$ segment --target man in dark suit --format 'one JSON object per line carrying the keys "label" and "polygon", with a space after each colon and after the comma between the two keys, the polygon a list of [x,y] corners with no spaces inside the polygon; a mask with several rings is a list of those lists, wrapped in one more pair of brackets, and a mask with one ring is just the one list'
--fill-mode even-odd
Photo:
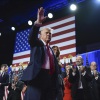
{"label": "man in dark suit", "polygon": [[97,69],[97,65],[96,62],[92,61],[94,62],[91,62],[89,70],[89,72],[88,72],[92,78],[92,79],[89,84],[89,88],[90,92],[89,91],[91,99],[92,100],[100,100],[100,73],[95,69]]}
{"label": "man in dark suit", "polygon": [[82,56],[78,55],[76,58],[76,68],[71,68],[69,72],[69,81],[72,85],[71,90],[72,100],[89,100],[89,88],[88,85],[90,80],[91,82],[91,77],[89,76],[87,72],[87,68],[83,66],[83,61]]}
{"label": "man in dark suit", "polygon": [[9,92],[7,100],[21,100],[21,92],[23,88],[24,84],[23,82],[19,81],[18,76],[14,76],[14,81],[13,82],[9,84],[8,88]]}
{"label": "man in dark suit", "polygon": [[52,50],[49,45],[50,40],[51,42],[52,33],[52,29],[48,28],[43,28],[40,32],[40,36],[38,39],[38,35],[40,26],[42,26],[42,22],[47,18],[45,17],[44,16],[44,10],[42,6],[39,10],[38,8],[37,19],[38,20],[36,20],[29,36],[29,43],[31,47],[30,62],[28,66],[25,70],[23,74],[22,79],[27,85],[27,89],[25,95],[24,100],[56,100],[56,98],[59,86],[58,83],[58,78],[59,70],[56,58]]}
{"label": "man in dark suit", "polygon": [[0,78],[0,100],[3,100],[4,92],[5,91],[4,88],[6,86],[9,84],[9,75],[8,75],[6,71],[5,73],[7,65],[8,64],[3,64],[1,65]]}

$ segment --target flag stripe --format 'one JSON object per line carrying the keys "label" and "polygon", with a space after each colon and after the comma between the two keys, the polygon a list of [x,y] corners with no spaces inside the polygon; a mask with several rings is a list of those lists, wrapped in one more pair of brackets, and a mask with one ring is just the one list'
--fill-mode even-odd
{"label": "flag stripe", "polygon": [[14,60],[17,60],[18,59],[30,57],[30,54],[25,54],[25,55],[14,57]]}
{"label": "flag stripe", "polygon": [[53,37],[65,34],[75,31],[75,28],[73,28],[59,32],[56,34],[52,34],[52,38]]}
{"label": "flag stripe", "polygon": [[75,24],[70,24],[72,25],[64,26],[62,27],[54,30],[53,33],[53,34],[57,33],[56,34],[65,30],[72,29],[70,28],[75,28]]}
{"label": "flag stripe", "polygon": [[73,16],[69,18],[65,17],[54,21],[50,22],[47,24],[43,24],[43,25],[40,29],[40,30],[46,27],[54,27],[64,23],[67,23],[71,21],[75,20],[75,16]]}
{"label": "flag stripe", "polygon": [[[22,55],[14,57],[14,60],[25,58],[30,57],[30,54],[25,54],[23,53]],[[60,50],[65,50],[67,48],[74,48],[75,46],[75,44],[70,45],[61,47],[60,46]]]}
{"label": "flag stripe", "polygon": [[30,61],[30,57],[26,57],[28,58],[22,58],[21,60],[21,58],[13,61],[13,65],[14,64],[21,62],[25,62]]}
{"label": "flag stripe", "polygon": [[55,45],[59,47],[65,46],[68,45],[75,44],[76,42],[76,40],[74,39],[72,40],[71,40],[59,43],[56,44],[56,43],[50,46],[53,47],[51,46]]}
{"label": "flag stripe", "polygon": [[76,52],[76,48],[74,48],[76,47],[65,50],[60,51],[61,56],[62,55],[67,54],[74,52]]}
{"label": "flag stripe", "polygon": [[61,27],[70,25],[75,23],[75,20],[72,21],[67,23],[65,23],[61,24],[60,22],[60,25],[58,25],[50,28],[57,29]]}
{"label": "flag stripe", "polygon": [[[66,45],[70,45],[75,44],[75,39],[67,41],[66,42],[58,43],[57,44],[55,43],[57,45],[60,47],[62,47]],[[14,59],[19,56],[30,54],[30,50],[23,52],[14,54]],[[53,46],[52,44],[51,47]]]}
{"label": "flag stripe", "polygon": [[71,36],[73,37],[64,38],[59,40],[58,38],[57,40],[50,43],[50,45],[51,45],[63,42],[75,39],[75,36]]}
{"label": "flag stripe", "polygon": [[60,50],[65,50],[67,48],[71,48],[76,47],[76,44],[70,44],[72,45],[68,45],[60,47]]}
{"label": "flag stripe", "polygon": [[27,54],[30,54],[30,50],[28,50],[23,52],[17,53],[16,53],[12,56],[14,57]]}
{"label": "flag stripe", "polygon": [[52,41],[59,40],[60,39],[67,38],[73,36],[75,36],[75,31],[69,33],[65,33],[61,35],[52,37],[52,39],[50,43],[52,43]]}
{"label": "flag stripe", "polygon": [[[25,62],[30,60],[30,59],[29,55],[25,55],[23,59],[23,56],[19,56],[19,58],[15,60],[13,60],[13,64],[16,63],[21,62]],[[75,46],[74,48],[69,49],[60,51],[61,56],[62,55],[67,54],[72,52],[76,52]],[[27,57],[26,58],[26,56],[27,56]]]}

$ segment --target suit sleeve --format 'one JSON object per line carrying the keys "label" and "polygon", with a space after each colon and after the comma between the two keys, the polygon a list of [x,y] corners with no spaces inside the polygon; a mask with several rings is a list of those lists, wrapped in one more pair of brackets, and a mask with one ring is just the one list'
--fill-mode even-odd
{"label": "suit sleeve", "polygon": [[90,71],[86,66],[85,70],[86,68],[86,73],[83,77],[87,80],[85,81],[89,81],[88,82],[93,81],[91,80],[95,77],[90,74]]}
{"label": "suit sleeve", "polygon": [[69,71],[69,76],[68,80],[70,83],[74,83],[75,79],[76,81],[77,74],[76,72],[74,76],[73,73],[72,75],[73,71],[71,68]]}
{"label": "suit sleeve", "polygon": [[39,28],[41,27],[36,27],[38,26],[34,25],[31,30],[30,32],[28,41],[31,47],[33,47],[35,44],[37,40],[38,42],[38,38]]}
{"label": "suit sleeve", "polygon": [[16,86],[16,88],[18,91],[22,91],[24,84],[24,83],[20,81],[18,86]]}
{"label": "suit sleeve", "polygon": [[10,83],[8,87],[8,90],[11,91],[12,90],[11,83]]}
{"label": "suit sleeve", "polygon": [[3,83],[1,83],[1,86],[8,86],[9,84],[9,76],[10,75],[6,74],[6,81]]}

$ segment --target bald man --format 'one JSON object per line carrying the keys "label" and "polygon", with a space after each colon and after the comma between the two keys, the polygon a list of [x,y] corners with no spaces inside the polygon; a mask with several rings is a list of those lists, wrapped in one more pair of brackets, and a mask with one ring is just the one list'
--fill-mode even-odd
{"label": "bald man", "polygon": [[51,42],[52,34],[52,29],[48,28],[44,28],[40,31],[40,35],[38,39],[39,28],[42,26],[43,21],[47,18],[44,15],[44,10],[42,6],[39,10],[38,8],[37,18],[31,31],[29,37],[29,43],[31,47],[30,62],[27,68],[25,70],[22,79],[26,84],[27,85],[27,89],[26,91],[24,100],[56,100],[58,88],[58,78],[59,70],[56,58],[52,50],[49,45],[50,40]]}
{"label": "bald man", "polygon": [[72,83],[71,93],[72,95],[72,100],[89,100],[89,92],[88,87],[89,89],[88,84],[88,83],[91,79],[92,78],[88,75],[87,68],[88,67],[83,66],[83,59],[81,55],[78,55],[76,58],[76,66],[75,67],[70,69],[69,72],[69,82]]}
{"label": "bald man", "polygon": [[90,89],[89,87],[90,91],[90,93],[89,91],[91,99],[92,100],[100,100],[100,74],[97,70],[97,63],[94,61],[93,60],[90,64],[90,68],[89,72],[91,77],[92,77],[92,80],[89,84]]}

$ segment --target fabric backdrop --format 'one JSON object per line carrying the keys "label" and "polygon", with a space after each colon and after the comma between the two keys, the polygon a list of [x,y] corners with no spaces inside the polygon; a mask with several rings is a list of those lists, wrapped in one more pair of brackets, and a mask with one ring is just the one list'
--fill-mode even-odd
{"label": "fabric backdrop", "polygon": [[97,63],[97,69],[100,73],[100,50],[95,50],[97,51],[93,51],[81,54],[81,56],[82,56],[84,61],[83,64],[84,66],[89,65],[90,65],[91,62],[94,61]]}

